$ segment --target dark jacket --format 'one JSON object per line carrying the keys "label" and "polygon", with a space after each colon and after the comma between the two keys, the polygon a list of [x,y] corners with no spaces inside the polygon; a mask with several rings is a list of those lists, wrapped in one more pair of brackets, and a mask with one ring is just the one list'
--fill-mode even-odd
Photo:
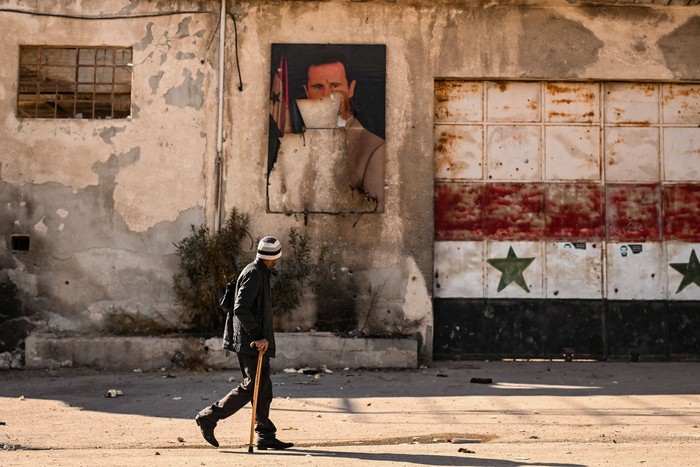
{"label": "dark jacket", "polygon": [[275,342],[274,337],[270,277],[271,272],[261,259],[256,258],[253,262],[247,265],[240,274],[235,285],[235,301],[232,308],[227,311],[223,340],[223,347],[234,352],[255,356],[259,355],[257,350],[250,347],[251,342],[265,338],[270,342],[265,356],[275,358]]}

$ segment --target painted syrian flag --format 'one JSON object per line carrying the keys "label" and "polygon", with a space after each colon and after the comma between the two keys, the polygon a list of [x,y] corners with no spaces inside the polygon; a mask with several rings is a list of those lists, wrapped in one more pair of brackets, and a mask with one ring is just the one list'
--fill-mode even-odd
{"label": "painted syrian flag", "polygon": [[437,81],[435,93],[435,178],[434,199],[435,265],[434,296],[438,298],[499,298],[649,300],[700,300],[700,84],[624,83],[481,82]]}
{"label": "painted syrian flag", "polygon": [[436,296],[472,298],[582,298],[700,300],[700,266],[697,255],[700,249],[700,185],[627,185],[504,183],[475,184],[465,183],[435,183],[435,220]]}

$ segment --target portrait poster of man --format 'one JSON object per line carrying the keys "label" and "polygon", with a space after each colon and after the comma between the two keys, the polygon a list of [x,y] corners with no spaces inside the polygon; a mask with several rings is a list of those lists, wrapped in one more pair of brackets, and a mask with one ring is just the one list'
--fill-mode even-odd
{"label": "portrait poster of man", "polygon": [[294,212],[343,213],[384,211],[386,56],[386,45],[346,44],[273,44],[271,52],[269,131],[267,175],[268,211],[273,212]]}

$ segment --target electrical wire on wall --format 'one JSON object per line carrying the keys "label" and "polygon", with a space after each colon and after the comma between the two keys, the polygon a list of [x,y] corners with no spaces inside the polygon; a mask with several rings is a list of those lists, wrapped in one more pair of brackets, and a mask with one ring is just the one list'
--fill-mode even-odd
{"label": "electrical wire on wall", "polygon": [[78,15],[58,13],[38,12],[12,8],[6,8],[0,7],[0,12],[5,12],[30,15],[32,16],[53,17],[71,19],[102,20],[131,19],[154,17],[188,14],[215,14],[211,11],[195,10],[143,13],[120,15]]}
{"label": "electrical wire on wall", "polygon": [[238,45],[238,38],[237,23],[234,15],[230,14],[229,15],[232,19],[234,27],[234,46],[235,56],[239,82],[238,89],[241,93],[243,90],[243,86],[241,73],[240,66],[238,51],[239,46]]}

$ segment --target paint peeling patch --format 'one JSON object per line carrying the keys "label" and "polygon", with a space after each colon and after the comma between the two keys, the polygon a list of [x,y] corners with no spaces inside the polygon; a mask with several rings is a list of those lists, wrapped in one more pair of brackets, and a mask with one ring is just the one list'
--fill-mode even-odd
{"label": "paint peeling patch", "polygon": [[687,184],[683,185],[672,185],[664,187],[664,233],[666,240],[700,241],[700,230],[698,227],[698,219],[700,219],[700,185],[692,184]]}
{"label": "paint peeling patch", "polygon": [[594,33],[579,23],[562,17],[543,10],[534,10],[521,15],[523,35],[517,40],[519,45],[518,56],[518,66],[530,76],[549,76],[572,77],[578,76],[597,61],[599,52],[605,44],[596,37]]}
{"label": "paint peeling patch", "polygon": [[693,16],[684,24],[665,36],[659,39],[657,43],[663,54],[668,69],[674,74],[674,78],[679,79],[691,79],[697,77],[696,72],[700,67],[700,54],[697,53],[700,46],[700,16]]}
{"label": "paint peeling patch", "polygon": [[46,217],[42,217],[34,226],[34,230],[39,233],[46,235],[48,231],[48,228],[44,222],[45,218]]}
{"label": "paint peeling patch", "polygon": [[656,184],[649,185],[607,185],[606,190],[606,218],[609,241],[656,241],[660,239],[661,230],[660,225],[661,193],[660,186]]}
{"label": "paint peeling patch", "polygon": [[182,108],[189,107],[199,110],[202,108],[204,100],[204,93],[203,89],[204,75],[201,71],[197,71],[196,79],[192,79],[192,72],[189,70],[183,70],[183,80],[181,84],[176,87],[170,89],[165,95],[166,104]]}

